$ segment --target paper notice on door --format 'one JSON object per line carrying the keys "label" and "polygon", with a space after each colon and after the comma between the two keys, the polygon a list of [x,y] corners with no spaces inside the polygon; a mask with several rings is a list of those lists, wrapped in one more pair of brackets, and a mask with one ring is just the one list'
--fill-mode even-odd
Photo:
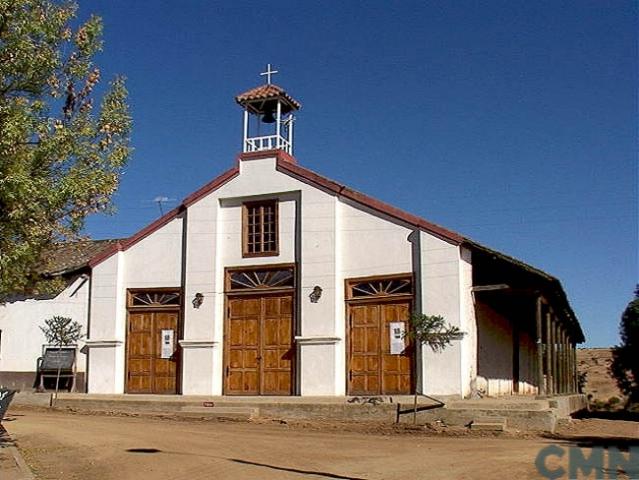
{"label": "paper notice on door", "polygon": [[405,330],[406,332],[405,322],[389,322],[390,338],[390,353],[396,355],[402,354],[405,348]]}
{"label": "paper notice on door", "polygon": [[171,358],[174,352],[174,330],[162,330],[161,333],[162,343],[161,354],[161,358],[166,359]]}

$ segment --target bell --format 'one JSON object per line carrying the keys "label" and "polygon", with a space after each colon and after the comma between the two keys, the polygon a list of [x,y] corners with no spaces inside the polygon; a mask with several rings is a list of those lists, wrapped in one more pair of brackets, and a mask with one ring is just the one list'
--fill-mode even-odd
{"label": "bell", "polygon": [[262,122],[268,124],[276,123],[275,122],[276,120],[273,115],[273,111],[271,110],[265,112],[262,118]]}

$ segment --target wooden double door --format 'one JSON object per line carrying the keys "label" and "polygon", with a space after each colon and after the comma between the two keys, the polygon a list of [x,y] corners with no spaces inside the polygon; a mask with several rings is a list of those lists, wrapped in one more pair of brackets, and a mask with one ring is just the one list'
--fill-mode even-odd
{"label": "wooden double door", "polygon": [[293,381],[295,350],[293,339],[293,293],[254,294],[227,297],[227,316],[225,324],[225,395],[293,395]]}
{"label": "wooden double door", "polygon": [[349,395],[372,395],[409,394],[413,392],[414,350],[413,345],[406,339],[401,353],[391,353],[391,322],[403,322],[407,328],[411,309],[411,300],[396,300],[348,304],[349,333],[348,389]]}
{"label": "wooden double door", "polygon": [[127,356],[127,368],[126,389],[127,393],[170,394],[177,394],[177,376],[179,361],[178,340],[179,310],[159,311],[146,310],[134,312],[130,311],[128,315]]}

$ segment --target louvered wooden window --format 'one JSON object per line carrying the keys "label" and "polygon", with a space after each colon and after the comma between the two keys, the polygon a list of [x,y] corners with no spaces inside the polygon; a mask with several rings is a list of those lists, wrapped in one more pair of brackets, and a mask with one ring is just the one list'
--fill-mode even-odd
{"label": "louvered wooden window", "polygon": [[245,203],[243,206],[243,256],[247,257],[256,256],[267,256],[278,255],[278,204],[276,200],[270,201]]}

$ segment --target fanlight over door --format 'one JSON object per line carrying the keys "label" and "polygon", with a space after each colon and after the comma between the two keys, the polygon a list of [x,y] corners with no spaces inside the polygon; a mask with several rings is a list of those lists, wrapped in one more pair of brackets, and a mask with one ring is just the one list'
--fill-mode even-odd
{"label": "fanlight over door", "polygon": [[227,276],[227,291],[234,292],[256,290],[294,288],[295,284],[295,280],[294,269],[291,265],[290,267],[234,270],[229,270]]}

